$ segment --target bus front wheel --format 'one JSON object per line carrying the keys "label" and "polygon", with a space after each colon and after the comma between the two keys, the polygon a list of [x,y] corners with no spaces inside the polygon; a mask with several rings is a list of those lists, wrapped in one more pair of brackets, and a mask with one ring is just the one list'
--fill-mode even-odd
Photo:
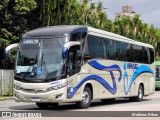
{"label": "bus front wheel", "polygon": [[89,87],[87,86],[86,86],[83,91],[82,97],[82,101],[77,102],[77,104],[80,108],[84,109],[90,107],[92,95],[91,97],[91,91]]}

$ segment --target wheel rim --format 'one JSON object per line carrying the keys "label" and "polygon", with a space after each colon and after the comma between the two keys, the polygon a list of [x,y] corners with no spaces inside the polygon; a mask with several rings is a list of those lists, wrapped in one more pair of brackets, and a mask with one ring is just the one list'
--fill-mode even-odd
{"label": "wheel rim", "polygon": [[84,91],[82,96],[83,102],[84,104],[88,104],[90,99],[90,96],[88,92],[86,91]]}
{"label": "wheel rim", "polygon": [[143,94],[142,89],[139,89],[139,98],[142,99]]}

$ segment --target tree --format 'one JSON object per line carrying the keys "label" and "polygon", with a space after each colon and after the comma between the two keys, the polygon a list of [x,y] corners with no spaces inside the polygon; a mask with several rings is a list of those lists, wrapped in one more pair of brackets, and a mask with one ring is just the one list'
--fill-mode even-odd
{"label": "tree", "polygon": [[0,67],[3,68],[5,67],[5,60],[4,50],[7,45],[17,42],[19,42],[20,39],[22,34],[29,28],[27,23],[29,18],[28,14],[33,10],[34,10],[36,6],[36,2],[33,0],[27,0],[29,1],[23,0],[1,0],[0,3],[0,57],[1,55],[0,62]]}
{"label": "tree", "polygon": [[[122,35],[132,39],[150,44],[154,46],[156,50],[157,59],[160,59],[159,47],[160,39],[160,29],[156,28],[152,25],[152,27],[142,21],[138,15],[131,19],[128,16],[118,20],[112,21],[107,18],[107,14],[103,10],[103,2],[98,2],[97,6],[94,2],[90,3],[89,0],[83,0],[82,4],[75,0],[1,0],[0,3],[0,57],[1,55],[0,62],[0,66],[1,68],[5,66],[5,59],[4,50],[7,45],[14,43],[19,42],[23,33],[32,29],[38,28],[39,27],[59,25],[86,25],[86,17],[87,19],[87,25],[96,28]],[[11,59],[12,69],[13,67],[13,59]],[[16,57],[10,54],[11,58],[15,58]]]}
{"label": "tree", "polygon": [[133,21],[134,35],[134,36],[138,37],[140,33],[139,29],[142,24],[142,20],[141,20],[139,15],[137,15],[133,18],[132,22]]}

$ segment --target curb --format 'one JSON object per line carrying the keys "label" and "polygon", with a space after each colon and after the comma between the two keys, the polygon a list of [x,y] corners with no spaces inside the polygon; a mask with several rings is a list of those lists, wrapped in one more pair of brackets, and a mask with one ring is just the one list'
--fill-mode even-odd
{"label": "curb", "polygon": [[13,99],[13,96],[9,97],[1,96],[0,99],[0,101],[9,100],[9,99]]}

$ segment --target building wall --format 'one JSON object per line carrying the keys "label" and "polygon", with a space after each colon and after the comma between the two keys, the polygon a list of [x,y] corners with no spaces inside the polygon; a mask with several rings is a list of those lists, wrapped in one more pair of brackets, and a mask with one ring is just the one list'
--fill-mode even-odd
{"label": "building wall", "polygon": [[136,13],[132,11],[132,6],[123,6],[122,8],[122,12],[116,13],[115,15],[115,19],[121,19],[122,17],[127,16],[131,18],[131,19],[135,17]]}
{"label": "building wall", "polygon": [[125,13],[132,13],[132,6],[123,6],[122,8],[122,12]]}

